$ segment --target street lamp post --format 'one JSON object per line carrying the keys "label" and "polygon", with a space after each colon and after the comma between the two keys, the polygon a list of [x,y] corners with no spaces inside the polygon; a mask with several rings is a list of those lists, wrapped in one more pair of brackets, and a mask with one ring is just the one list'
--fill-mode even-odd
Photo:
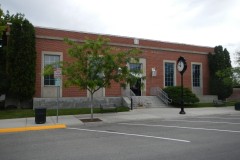
{"label": "street lamp post", "polygon": [[186,114],[184,110],[184,105],[183,92],[183,73],[181,73],[181,109],[179,113],[180,114]]}
{"label": "street lamp post", "polygon": [[179,72],[181,75],[181,110],[179,114],[186,114],[184,110],[184,106],[183,91],[183,75],[187,68],[187,64],[185,58],[181,56],[180,56],[177,61],[177,68]]}

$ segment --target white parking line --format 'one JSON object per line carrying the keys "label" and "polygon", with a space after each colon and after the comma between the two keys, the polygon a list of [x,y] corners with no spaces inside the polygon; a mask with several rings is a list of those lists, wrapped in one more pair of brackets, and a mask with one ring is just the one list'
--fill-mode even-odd
{"label": "white parking line", "polygon": [[236,118],[232,117],[234,118],[230,118],[216,117],[195,117],[193,118],[204,119],[223,119],[227,120],[225,119],[231,120],[240,119],[240,118]]}
{"label": "white parking line", "polygon": [[235,117],[240,117],[240,115],[236,114],[237,115],[227,115],[225,116],[229,116],[232,117],[230,116]]}
{"label": "white parking line", "polygon": [[191,122],[196,123],[194,122],[199,123],[197,122],[202,123],[211,123],[222,124],[226,124],[239,125],[240,123],[226,122],[222,122],[208,121],[196,121],[182,120],[161,120],[164,121],[175,121],[179,122],[177,121],[182,122]]}
{"label": "white parking line", "polygon": [[128,133],[116,132],[111,131],[95,130],[86,129],[76,128],[68,128],[66,129],[75,130],[83,131],[92,132],[105,133],[112,134],[125,135],[130,136],[134,136],[148,138],[160,139],[173,141],[184,142],[188,143],[191,141],[186,140],[176,139],[163,137],[151,136],[147,135],[133,134]]}
{"label": "white parking line", "polygon": [[159,127],[174,128],[187,129],[196,130],[200,130],[211,131],[226,132],[236,133],[240,133],[240,131],[230,130],[213,129],[205,128],[199,128],[187,127],[175,126],[159,125],[154,125],[144,124],[140,124],[124,123],[117,123],[123,125],[139,126],[154,127]]}

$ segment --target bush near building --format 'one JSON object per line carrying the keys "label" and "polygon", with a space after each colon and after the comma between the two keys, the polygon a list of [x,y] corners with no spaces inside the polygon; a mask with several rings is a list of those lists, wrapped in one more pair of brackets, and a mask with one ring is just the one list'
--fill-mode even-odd
{"label": "bush near building", "polygon": [[[169,86],[171,87],[167,87],[163,89],[168,95],[169,98],[172,99],[172,103],[170,104],[175,105],[180,105],[181,103],[181,86]],[[199,102],[199,98],[193,93],[192,92],[191,90],[187,88],[183,88],[183,99],[185,104],[191,104]]]}

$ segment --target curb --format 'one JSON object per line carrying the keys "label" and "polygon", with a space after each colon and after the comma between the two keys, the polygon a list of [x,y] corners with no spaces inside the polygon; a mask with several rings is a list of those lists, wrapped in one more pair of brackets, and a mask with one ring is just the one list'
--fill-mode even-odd
{"label": "curb", "polygon": [[66,128],[66,125],[64,124],[56,124],[54,125],[37,126],[32,126],[26,127],[12,128],[8,128],[0,129],[0,133],[3,133],[16,132],[32,131],[44,130],[55,129],[61,129]]}

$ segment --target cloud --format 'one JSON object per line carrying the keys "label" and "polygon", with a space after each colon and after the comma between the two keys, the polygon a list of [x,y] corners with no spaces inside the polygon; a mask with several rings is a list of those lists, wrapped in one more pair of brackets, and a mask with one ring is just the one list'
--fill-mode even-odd
{"label": "cloud", "polygon": [[6,11],[8,9],[12,13],[20,12],[25,14],[25,17],[31,21],[34,25],[39,26],[64,29],[116,35],[175,42],[208,46],[224,45],[222,46],[229,48],[230,53],[236,52],[234,51],[240,48],[240,29],[240,0],[234,0],[170,0],[166,1],[162,0],[150,0],[146,1],[132,0],[123,0],[119,1],[107,0],[52,0],[51,1],[47,0],[0,0],[1,7]]}

